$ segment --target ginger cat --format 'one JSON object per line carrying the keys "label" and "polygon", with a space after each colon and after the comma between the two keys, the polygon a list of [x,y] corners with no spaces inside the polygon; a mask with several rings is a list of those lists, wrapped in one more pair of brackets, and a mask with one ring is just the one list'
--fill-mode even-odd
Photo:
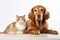
{"label": "ginger cat", "polygon": [[26,23],[25,14],[24,16],[20,16],[16,15],[16,22],[13,22],[7,26],[6,31],[5,29],[4,33],[18,33],[23,34],[25,29],[26,29]]}

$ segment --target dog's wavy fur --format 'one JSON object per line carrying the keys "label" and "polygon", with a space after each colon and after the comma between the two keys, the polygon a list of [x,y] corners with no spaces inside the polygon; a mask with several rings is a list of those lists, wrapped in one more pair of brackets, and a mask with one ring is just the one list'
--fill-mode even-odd
{"label": "dog's wavy fur", "polygon": [[[48,22],[47,21],[49,19],[50,16],[50,13],[46,9],[44,6],[38,5],[33,7],[31,10],[31,12],[28,15],[29,20],[27,22],[26,24],[27,24],[27,27],[25,33],[27,33],[27,34],[43,34],[43,33],[46,33],[46,34],[58,34],[58,32],[54,30],[50,30],[48,29]],[[37,17],[35,17],[35,14],[34,11],[39,11],[37,13],[41,11],[38,10],[39,8],[42,8],[43,9],[43,17],[42,18],[44,19],[42,21],[40,21],[40,24],[38,24],[38,20],[35,19]],[[37,9],[37,10],[34,10]],[[41,24],[42,23],[42,24]]]}

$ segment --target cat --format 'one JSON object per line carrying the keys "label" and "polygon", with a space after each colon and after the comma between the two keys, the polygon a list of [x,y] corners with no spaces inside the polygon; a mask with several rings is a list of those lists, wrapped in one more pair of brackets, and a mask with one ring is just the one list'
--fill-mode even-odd
{"label": "cat", "polygon": [[26,23],[25,14],[24,16],[20,16],[16,15],[16,22],[13,22],[7,26],[6,31],[5,29],[4,33],[14,33],[19,34],[17,33],[22,34],[23,34],[25,29],[26,29]]}

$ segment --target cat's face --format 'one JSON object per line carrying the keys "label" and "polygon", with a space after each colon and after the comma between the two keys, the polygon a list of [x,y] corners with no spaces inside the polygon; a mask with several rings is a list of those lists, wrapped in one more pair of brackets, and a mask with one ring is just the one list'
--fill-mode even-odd
{"label": "cat's face", "polygon": [[25,22],[25,14],[24,16],[20,16],[16,15],[16,22],[21,22],[19,23],[24,22]]}

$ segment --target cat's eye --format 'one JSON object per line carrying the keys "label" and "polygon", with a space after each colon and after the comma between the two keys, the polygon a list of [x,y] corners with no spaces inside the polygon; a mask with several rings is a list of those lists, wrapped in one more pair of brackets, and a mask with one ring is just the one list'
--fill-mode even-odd
{"label": "cat's eye", "polygon": [[37,10],[34,10],[35,13]]}

